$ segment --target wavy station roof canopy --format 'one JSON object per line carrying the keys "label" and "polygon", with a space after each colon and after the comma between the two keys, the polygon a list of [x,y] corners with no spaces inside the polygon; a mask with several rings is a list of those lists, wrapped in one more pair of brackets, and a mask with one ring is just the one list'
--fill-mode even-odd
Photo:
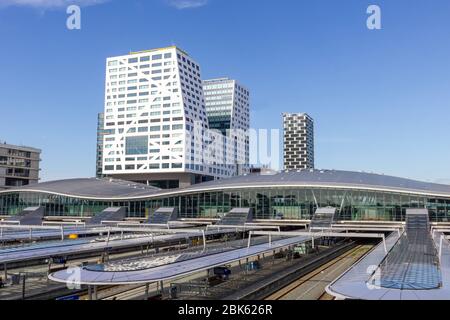
{"label": "wavy station roof canopy", "polygon": [[127,200],[148,199],[181,194],[232,189],[291,187],[313,187],[368,190],[417,194],[444,197],[450,197],[450,185],[437,184],[378,174],[369,173],[332,170],[304,170],[292,172],[281,172],[270,174],[252,174],[198,184],[185,188],[165,190],[137,183],[113,179],[99,179],[95,178],[63,180],[48,182],[1,191],[0,195],[6,193],[29,192],[35,192],[52,194],[78,198],[106,200]]}

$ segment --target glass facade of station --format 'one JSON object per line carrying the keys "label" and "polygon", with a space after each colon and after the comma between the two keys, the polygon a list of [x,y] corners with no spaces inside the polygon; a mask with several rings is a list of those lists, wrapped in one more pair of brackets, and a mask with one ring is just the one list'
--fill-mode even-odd
{"label": "glass facade of station", "polygon": [[27,192],[14,192],[0,194],[0,215],[14,215],[29,207],[44,206],[46,216],[92,216],[111,206],[128,207],[128,217],[146,217],[159,207],[177,207],[182,218],[218,218],[233,208],[240,207],[253,207],[255,214],[255,219],[273,219],[281,214],[284,219],[300,220],[310,219],[317,207],[332,206],[338,208],[338,220],[394,221],[403,221],[406,208],[425,208],[429,209],[431,221],[442,222],[450,222],[450,198],[427,197],[419,195],[390,192],[380,192],[352,189],[347,190],[324,188],[256,188],[240,189],[215,192],[199,192],[163,197],[155,197],[133,201],[113,201],[89,200],[43,193]]}

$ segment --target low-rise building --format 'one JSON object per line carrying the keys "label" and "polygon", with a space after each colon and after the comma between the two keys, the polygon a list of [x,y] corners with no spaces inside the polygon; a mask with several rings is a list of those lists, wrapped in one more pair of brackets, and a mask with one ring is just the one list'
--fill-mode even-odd
{"label": "low-rise building", "polygon": [[18,187],[33,184],[39,182],[39,176],[40,166],[39,168],[41,150],[34,148],[22,146],[10,145],[5,142],[0,144],[0,189],[8,189],[14,187]]}

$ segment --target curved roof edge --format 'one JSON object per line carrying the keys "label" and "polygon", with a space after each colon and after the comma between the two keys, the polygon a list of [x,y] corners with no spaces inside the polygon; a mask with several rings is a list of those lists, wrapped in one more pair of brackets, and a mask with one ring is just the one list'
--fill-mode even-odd
{"label": "curved roof edge", "polygon": [[393,192],[450,198],[450,185],[431,183],[372,173],[330,170],[300,170],[302,171],[280,172],[272,174],[250,174],[226,179],[207,182],[184,188],[164,190],[137,183],[111,179],[72,179],[47,182],[8,190],[0,191],[0,195],[5,193],[24,192],[38,192],[87,199],[110,200],[135,200],[201,192],[220,190],[243,189],[256,187],[263,188],[285,187],[354,189],[387,192]]}
{"label": "curved roof edge", "polygon": [[118,199],[130,197],[148,196],[161,190],[161,189],[146,185],[117,179],[107,178],[78,178],[74,179],[68,179],[44,182],[42,183],[29,185],[0,191],[0,195],[4,193],[25,192],[35,192],[44,193],[67,196],[70,197],[104,199]]}

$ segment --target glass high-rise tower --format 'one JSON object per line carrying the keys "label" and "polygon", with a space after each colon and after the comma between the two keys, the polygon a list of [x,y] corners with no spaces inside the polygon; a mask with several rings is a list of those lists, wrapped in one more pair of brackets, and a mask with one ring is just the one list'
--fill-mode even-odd
{"label": "glass high-rise tower", "polygon": [[105,133],[104,126],[104,113],[100,113],[98,114],[97,127],[97,139],[96,160],[96,177],[101,178],[103,177],[103,137]]}
{"label": "glass high-rise tower", "polygon": [[203,88],[205,99],[206,111],[210,129],[218,130],[229,139],[229,147],[225,150],[232,153],[227,157],[233,160],[231,164],[238,175],[247,172],[249,165],[249,142],[250,116],[250,93],[248,89],[237,81],[229,78],[218,78],[218,79],[203,80]]}

